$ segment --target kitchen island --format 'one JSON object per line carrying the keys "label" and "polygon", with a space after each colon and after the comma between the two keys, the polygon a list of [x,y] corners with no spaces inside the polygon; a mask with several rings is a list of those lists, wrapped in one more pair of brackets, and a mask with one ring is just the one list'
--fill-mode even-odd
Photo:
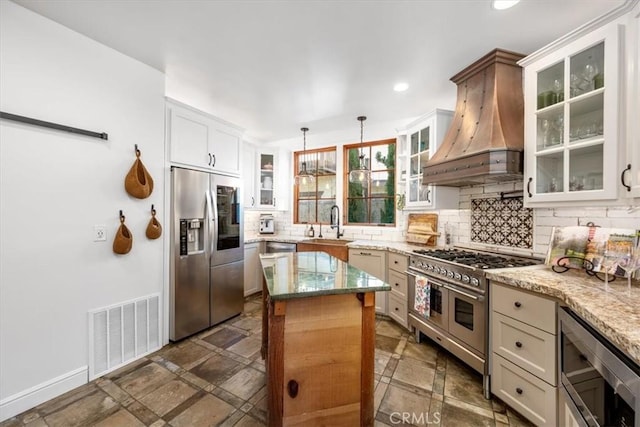
{"label": "kitchen island", "polygon": [[373,276],[322,252],[260,254],[263,271],[263,308],[262,355],[266,361],[268,400],[268,426],[294,425],[373,426],[374,419],[375,291],[390,291],[390,286]]}

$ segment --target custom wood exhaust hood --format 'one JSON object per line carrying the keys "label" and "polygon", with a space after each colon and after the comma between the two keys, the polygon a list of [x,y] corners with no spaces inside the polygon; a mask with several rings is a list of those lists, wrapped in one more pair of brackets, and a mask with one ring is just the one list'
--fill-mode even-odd
{"label": "custom wood exhaust hood", "polygon": [[451,125],[441,145],[423,169],[423,184],[431,184],[451,186],[464,186],[499,181],[522,179],[523,167],[524,133],[524,106],[522,82],[522,69],[517,63],[524,55],[499,49],[495,49],[450,79],[458,85],[456,109]]}

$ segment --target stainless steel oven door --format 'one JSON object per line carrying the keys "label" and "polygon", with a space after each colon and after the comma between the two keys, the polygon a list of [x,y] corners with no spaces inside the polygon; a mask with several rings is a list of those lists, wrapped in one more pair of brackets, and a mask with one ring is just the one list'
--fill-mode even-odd
{"label": "stainless steel oven door", "polygon": [[448,291],[448,330],[451,335],[460,341],[465,343],[473,348],[482,354],[485,354],[485,330],[486,324],[485,299],[483,295],[473,293],[450,284],[443,284],[443,288]]}
{"label": "stainless steel oven door", "polygon": [[[433,324],[445,331],[448,331],[448,290],[444,288],[444,285],[431,279],[430,276],[411,270],[407,271],[408,279],[409,301],[409,311],[426,322]],[[415,297],[415,277],[418,275],[425,277],[430,286],[430,316],[426,318],[416,311],[414,307]]]}

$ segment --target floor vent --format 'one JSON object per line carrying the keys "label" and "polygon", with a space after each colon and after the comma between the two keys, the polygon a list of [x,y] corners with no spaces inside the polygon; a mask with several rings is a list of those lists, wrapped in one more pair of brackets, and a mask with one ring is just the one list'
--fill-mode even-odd
{"label": "floor vent", "polygon": [[145,297],[110,306],[89,311],[89,377],[90,381],[152,352],[158,350],[161,346],[160,331],[160,294],[155,294]]}

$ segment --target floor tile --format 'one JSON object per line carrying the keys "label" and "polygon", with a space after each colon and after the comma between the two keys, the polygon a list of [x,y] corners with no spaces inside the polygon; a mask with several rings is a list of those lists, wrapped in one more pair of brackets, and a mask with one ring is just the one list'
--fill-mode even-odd
{"label": "floor tile", "polygon": [[74,389],[57,397],[42,404],[38,408],[38,412],[43,416],[45,416],[61,409],[76,401],[81,399],[98,391],[98,387],[93,383],[89,383]]}
{"label": "floor tile", "polygon": [[435,368],[438,355],[438,351],[434,346],[428,345],[424,343],[417,343],[408,341],[402,354],[404,358],[408,357],[422,361],[427,362],[433,363]]}
{"label": "floor tile", "polygon": [[119,411],[94,425],[94,427],[120,427],[124,426],[131,427],[144,427],[145,425],[128,411],[124,409],[119,410]]}
{"label": "floor tile", "polygon": [[419,392],[406,388],[397,386],[389,383],[386,394],[379,408],[379,412],[387,416],[385,417],[377,416],[377,419],[390,425],[397,425],[403,418],[403,414],[423,414],[428,412],[430,405],[430,393],[426,392]]}
{"label": "floor tile", "polygon": [[202,339],[217,347],[225,349],[246,337],[246,335],[244,335],[239,332],[229,328],[223,328],[218,331]]}
{"label": "floor tile", "polygon": [[227,351],[237,354],[245,358],[252,360],[260,356],[260,351],[262,343],[261,338],[255,337],[247,337],[242,339],[236,343],[228,347]]}
{"label": "floor tile", "polygon": [[261,327],[261,320],[256,318],[249,317],[245,317],[239,319],[232,323],[233,326],[242,329],[249,331],[255,330],[257,328]]}
{"label": "floor tile", "polygon": [[118,411],[119,407],[117,402],[101,390],[95,392],[76,401],[64,408],[52,413],[44,418],[48,426],[55,427],[68,427],[92,425],[108,417]]}
{"label": "floor tile", "polygon": [[441,418],[441,424],[443,427],[454,426],[463,426],[494,427],[495,423],[492,413],[484,414],[480,414],[470,405],[466,405],[461,402],[446,397],[442,407]]}
{"label": "floor tile", "polygon": [[454,372],[448,369],[445,376],[444,383],[444,395],[477,406],[482,407],[490,411],[493,411],[491,401],[484,398],[482,388],[482,378],[479,374],[474,378],[470,380],[468,376],[459,376],[454,369]]}
{"label": "floor tile", "polygon": [[245,366],[227,357],[219,355],[214,355],[203,363],[197,366],[189,371],[193,374],[205,380],[210,383],[217,385],[221,384],[240,370]]}
{"label": "floor tile", "polygon": [[434,381],[435,371],[434,367],[430,364],[414,359],[400,359],[394,373],[392,379],[417,387],[430,391],[432,390]]}
{"label": "floor tile", "polygon": [[202,398],[174,418],[169,421],[169,424],[174,427],[206,427],[213,426],[221,422],[225,419],[235,410],[232,406],[210,394],[205,394]]}
{"label": "floor tile", "polygon": [[234,426],[235,427],[263,427],[264,425],[263,423],[259,421],[247,414],[242,417]]}
{"label": "floor tile", "polygon": [[212,354],[209,350],[190,341],[186,341],[183,345],[173,347],[161,353],[163,357],[179,366],[183,367],[197,361],[203,357]]}
{"label": "floor tile", "polygon": [[257,392],[265,385],[266,379],[265,374],[251,368],[245,368],[237,373],[219,386],[221,388],[245,400],[247,400]]}
{"label": "floor tile", "polygon": [[133,401],[135,402],[127,407],[127,410],[131,413],[138,419],[146,425],[150,425],[159,419],[159,416],[152,411],[148,408],[137,401]]}
{"label": "floor tile", "polygon": [[116,384],[136,399],[140,399],[149,393],[155,390],[176,377],[177,376],[165,368],[154,362],[153,362],[115,381]]}
{"label": "floor tile", "polygon": [[457,399],[446,396],[445,395],[444,400],[443,410],[447,407],[451,408],[455,408],[455,410],[470,412],[472,416],[494,419],[494,416],[492,411]]}
{"label": "floor tile", "polygon": [[391,353],[387,352],[383,350],[376,349],[375,354],[375,358],[374,373],[382,375],[391,357]]}
{"label": "floor tile", "polygon": [[394,338],[376,334],[376,340],[375,347],[389,353],[395,353],[397,347],[400,342],[400,338]]}
{"label": "floor tile", "polygon": [[407,335],[407,331],[396,323],[393,321],[383,320],[378,324],[376,326],[376,334],[382,335],[393,338],[400,338]]}
{"label": "floor tile", "polygon": [[141,402],[155,413],[161,417],[195,394],[197,390],[187,384],[181,380],[172,380],[146,395],[139,400]]}

